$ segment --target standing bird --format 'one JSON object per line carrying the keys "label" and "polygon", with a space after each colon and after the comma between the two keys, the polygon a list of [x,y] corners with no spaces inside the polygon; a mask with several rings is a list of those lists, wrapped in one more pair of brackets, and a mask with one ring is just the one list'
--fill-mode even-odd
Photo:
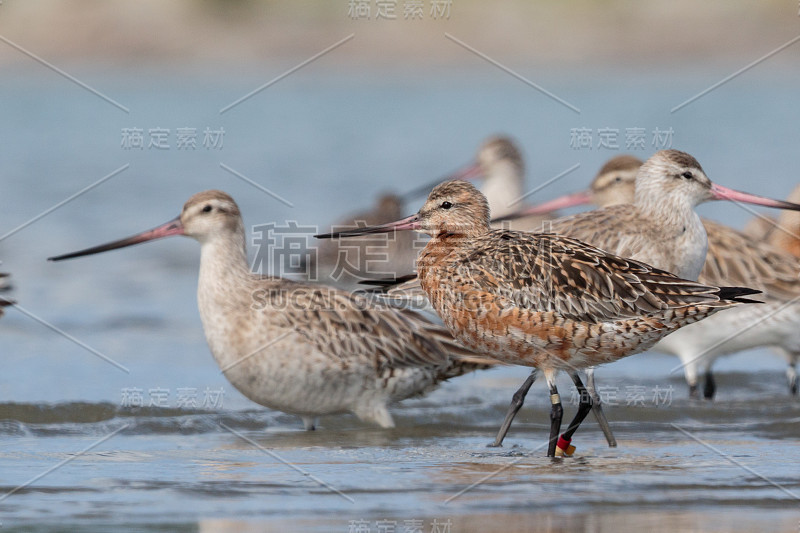
{"label": "standing bird", "polygon": [[184,206],[181,215],[161,226],[128,238],[49,259],[56,261],[102,252],[174,235],[186,235],[201,243],[201,256],[198,289],[198,305],[207,341],[214,358],[231,384],[250,400],[267,407],[300,416],[308,429],[314,429],[318,416],[351,412],[361,419],[387,428],[395,426],[387,404],[427,393],[442,381],[493,364],[466,350],[443,328],[410,311],[400,311],[375,304],[364,297],[326,286],[295,282],[280,278],[255,275],[248,268],[245,241],[245,232],[238,206],[227,193],[211,190],[193,195]]}
{"label": "standing bird", "polygon": [[[466,166],[449,178],[470,180],[483,179],[482,193],[486,196],[493,217],[492,228],[531,231],[541,231],[547,228],[547,222],[558,217],[558,206],[554,205],[552,209],[520,214],[520,205],[525,196],[525,166],[521,152],[513,140],[506,136],[494,136],[488,138],[479,148],[475,162]],[[417,304],[422,300],[426,300],[415,277],[403,283],[393,283],[397,276],[384,287],[384,296],[397,305]],[[538,376],[535,368],[513,399],[507,415],[493,443],[493,447],[501,446],[515,414],[521,409],[528,391]],[[594,387],[594,369],[587,369],[588,389],[594,401],[592,411],[606,438],[610,447],[616,447],[616,440],[603,412],[601,400]],[[410,192],[405,198],[413,198],[428,191],[441,182],[440,180]],[[369,279],[363,282],[369,284]]]}
{"label": "standing bird", "polygon": [[[715,359],[721,356],[761,346],[775,346],[787,361],[787,377],[791,394],[797,394],[798,386],[797,364],[800,359],[800,335],[796,335],[800,322],[800,260],[773,244],[785,242],[784,238],[796,228],[800,230],[797,211],[787,210],[779,216],[782,223],[773,233],[773,238],[755,237],[707,219],[702,219],[708,242],[706,259],[698,278],[701,283],[716,285],[727,283],[747,285],[762,290],[766,304],[757,307],[732,309],[702,322],[683,329],[659,342],[653,350],[680,357],[691,397],[699,397],[698,377],[700,368],[704,368],[704,398],[712,399],[717,386],[711,369]],[[629,156],[619,156],[606,164],[592,183],[589,191],[560,198],[530,209],[547,211],[554,206],[566,206],[590,203],[602,208],[635,202],[638,183],[633,172],[637,160]],[[589,241],[603,248],[604,241]],[[793,194],[789,200],[800,200],[799,194]],[[633,256],[645,262],[649,258]],[[570,232],[557,225],[559,231]],[[627,165],[628,170],[618,170]],[[606,172],[610,168],[618,169]]]}
{"label": "standing bird", "polygon": [[[575,370],[608,362],[646,350],[666,334],[720,310],[752,301],[742,297],[759,292],[744,288],[718,288],[687,281],[643,263],[618,257],[574,239],[553,235],[491,229],[488,202],[474,186],[464,181],[450,181],[435,187],[418,213],[393,223],[337,234],[343,236],[411,229],[422,231],[432,237],[418,258],[417,269],[421,287],[451,333],[468,348],[507,363],[541,368],[550,388],[552,408],[548,456],[569,455],[575,450],[570,443],[574,432],[591,409],[592,401]],[[569,371],[580,394],[578,411],[565,433],[558,437],[563,412],[555,381],[559,369]]]}
{"label": "standing bird", "polygon": [[585,241],[617,255],[642,261],[687,279],[697,280],[704,264],[708,243],[705,227],[694,209],[703,202],[714,200],[728,200],[783,209],[800,210],[800,205],[732,190],[711,182],[696,159],[687,153],[676,150],[661,150],[643,164],[636,175],[633,203],[613,205],[551,221],[552,232]]}

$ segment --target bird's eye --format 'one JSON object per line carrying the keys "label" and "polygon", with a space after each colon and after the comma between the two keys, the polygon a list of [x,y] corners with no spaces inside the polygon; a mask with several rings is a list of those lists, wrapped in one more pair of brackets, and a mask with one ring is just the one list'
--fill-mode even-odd
{"label": "bird's eye", "polygon": [[694,178],[693,174],[689,171],[686,171],[681,174],[681,177],[690,180]]}
{"label": "bird's eye", "polygon": [[203,213],[207,213],[211,212],[213,208],[212,207],[209,203],[207,206],[206,204],[202,210]]}
{"label": "bird's eye", "polygon": [[614,181],[617,182],[621,182],[622,180],[621,176],[616,176]]}
{"label": "bird's eye", "polygon": [[452,203],[448,201],[444,201],[441,205],[441,208],[445,209],[449,209],[452,207]]}

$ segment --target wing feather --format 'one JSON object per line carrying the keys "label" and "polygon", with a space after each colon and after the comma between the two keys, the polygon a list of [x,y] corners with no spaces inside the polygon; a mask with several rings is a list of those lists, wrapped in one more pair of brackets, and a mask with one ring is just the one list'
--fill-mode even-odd
{"label": "wing feather", "polygon": [[800,261],[792,255],[782,251],[762,240],[750,236],[742,232],[718,223],[703,219],[707,231],[709,245],[705,265],[699,278],[700,282],[712,285],[739,285],[752,287],[761,290],[769,299],[788,300],[800,297]]}
{"label": "wing feather", "polygon": [[536,311],[554,311],[566,318],[588,322],[614,321],[696,304],[719,302],[718,288],[678,278],[671,274],[640,262],[616,256],[577,240],[552,234],[535,234],[505,230],[494,230],[485,238],[478,241],[453,262],[449,275],[453,275],[455,284],[462,287],[473,286],[477,291],[494,295],[502,305]]}

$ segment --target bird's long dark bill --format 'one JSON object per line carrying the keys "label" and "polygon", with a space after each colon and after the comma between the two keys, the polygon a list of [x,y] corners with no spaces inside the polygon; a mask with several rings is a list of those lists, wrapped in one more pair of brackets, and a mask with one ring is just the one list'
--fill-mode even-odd
{"label": "bird's long dark bill", "polygon": [[713,198],[720,200],[727,200],[737,202],[747,203],[781,209],[800,211],[800,205],[790,202],[768,198],[727,188],[716,184],[712,184],[711,191]]}
{"label": "bird's long dark bill", "polygon": [[379,233],[387,233],[398,230],[420,230],[419,215],[415,214],[397,221],[384,224],[331,233],[315,235],[315,238],[324,239],[329,238],[348,237]]}
{"label": "bird's long dark bill", "polygon": [[145,242],[175,235],[184,235],[184,229],[179,217],[176,218],[162,225],[152,229],[130,237],[105,244],[89,248],[75,252],[49,258],[50,261],[57,261],[104,252]]}
{"label": "bird's long dark bill", "polygon": [[492,220],[493,223],[513,220],[527,216],[548,214],[557,210],[575,206],[588,204],[592,202],[592,195],[590,191],[582,191],[565,195],[543,203],[525,208],[513,213]]}
{"label": "bird's long dark bill", "polygon": [[435,187],[444,181],[457,180],[473,180],[483,176],[483,171],[476,162],[453,173],[443,177],[435,181],[416,188],[402,195],[403,201],[408,201],[421,196],[426,196]]}

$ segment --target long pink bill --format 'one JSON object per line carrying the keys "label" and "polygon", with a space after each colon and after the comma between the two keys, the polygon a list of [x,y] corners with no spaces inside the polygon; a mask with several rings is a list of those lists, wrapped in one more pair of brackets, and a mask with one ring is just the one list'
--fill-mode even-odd
{"label": "long pink bill", "polygon": [[580,205],[588,204],[592,202],[592,195],[590,191],[583,191],[565,195],[543,203],[525,208],[513,213],[492,220],[493,223],[514,220],[527,216],[540,215],[544,215],[558,210]]}
{"label": "long pink bill", "polygon": [[174,235],[184,235],[184,229],[179,216],[160,226],[133,236],[101,245],[70,253],[48,258],[49,261],[59,261],[108,251]]}
{"label": "long pink bill", "polygon": [[469,181],[477,179],[483,176],[483,171],[478,163],[473,163],[435,181],[415,188],[401,196],[404,201],[408,201],[421,196],[426,196],[435,187],[444,181],[457,180],[462,180]]}
{"label": "long pink bill", "polygon": [[781,209],[800,211],[800,205],[790,202],[768,198],[727,188],[717,184],[712,184],[711,189],[711,194],[714,199],[746,203]]}
{"label": "long pink bill", "polygon": [[419,214],[415,214],[397,221],[379,225],[324,234],[315,235],[315,238],[321,239],[358,236],[363,235],[379,233],[387,233],[398,230],[416,230],[420,229],[419,218]]}

